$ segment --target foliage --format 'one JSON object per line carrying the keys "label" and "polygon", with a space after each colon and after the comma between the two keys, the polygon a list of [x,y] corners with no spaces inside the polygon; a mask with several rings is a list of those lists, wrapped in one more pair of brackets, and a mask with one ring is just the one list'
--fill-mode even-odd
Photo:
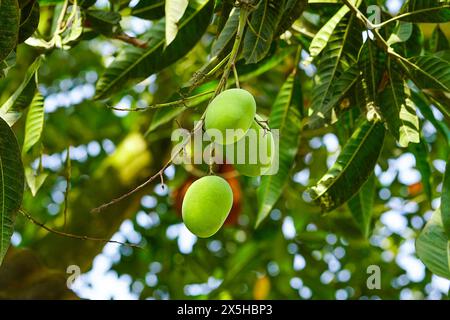
{"label": "foliage", "polygon": [[[450,3],[446,0],[406,0],[398,13],[389,12],[384,0],[283,0],[166,0],[114,1],[66,0],[0,0],[0,283],[22,282],[23,274],[12,280],[10,271],[37,259],[45,262],[46,285],[60,288],[67,266],[77,264],[84,273],[96,267],[95,256],[103,256],[118,276],[130,276],[129,291],[137,298],[314,298],[439,298],[448,293],[429,288],[431,282],[450,278],[450,128]],[[171,165],[172,131],[180,126],[195,131],[194,121],[199,120],[202,130],[203,111],[214,96],[230,87],[242,87],[256,96],[257,112],[267,118],[270,129],[279,129],[277,174],[254,178],[235,176],[227,179],[234,192],[233,210],[223,228],[210,239],[195,238],[181,222],[180,202],[186,185],[209,171],[202,166]],[[0,297],[48,297],[26,282],[18,289],[4,292],[0,287]],[[382,271],[381,290],[373,291],[366,287],[367,266],[378,265]],[[380,9],[380,20],[372,20],[373,5]],[[423,274],[413,274],[407,263],[414,263]],[[81,298],[87,292],[74,289]],[[71,296],[62,289],[59,297]],[[217,175],[228,174],[216,168]]]}

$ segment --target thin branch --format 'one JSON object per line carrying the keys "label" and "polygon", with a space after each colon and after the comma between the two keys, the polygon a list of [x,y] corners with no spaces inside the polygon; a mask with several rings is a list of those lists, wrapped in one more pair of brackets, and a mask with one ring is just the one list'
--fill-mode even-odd
{"label": "thin branch", "polygon": [[123,108],[110,106],[106,106],[110,109],[118,111],[129,111],[136,112],[145,111],[151,109],[155,109],[167,107],[177,106],[181,105],[182,107],[186,107],[186,101],[188,101],[196,98],[214,93],[214,91],[206,91],[208,92],[199,93],[199,94],[188,97],[184,97],[181,99],[175,101],[164,103],[150,105],[150,106],[134,108]]}
{"label": "thin branch", "polygon": [[238,73],[236,67],[234,63],[233,66],[233,70],[236,86],[238,88],[240,88],[240,85]]}
{"label": "thin branch", "polygon": [[18,210],[28,219],[34,224],[42,228],[51,233],[57,234],[57,235],[61,236],[75,239],[101,242],[106,243],[112,243],[122,245],[129,247],[143,249],[142,247],[137,245],[118,241],[108,239],[98,238],[73,234],[59,231],[46,226],[45,224],[37,220],[25,211],[22,209]]}
{"label": "thin branch", "polygon": [[128,36],[128,35],[124,33],[119,33],[121,34],[115,34],[113,38],[124,42],[132,45],[139,48],[143,48],[144,49],[148,47],[148,44],[144,41],[135,37]]}

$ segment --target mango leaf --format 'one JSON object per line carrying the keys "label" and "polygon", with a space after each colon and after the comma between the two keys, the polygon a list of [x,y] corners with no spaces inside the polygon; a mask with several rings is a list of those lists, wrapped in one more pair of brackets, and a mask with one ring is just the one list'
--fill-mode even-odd
{"label": "mango leaf", "polygon": [[385,130],[382,122],[377,120],[371,121],[366,120],[359,126],[345,145],[334,164],[324,176],[313,186],[308,189],[312,199],[319,204],[324,212],[330,211],[338,207],[346,202],[361,189],[362,185],[367,181],[374,168],[383,145]]}
{"label": "mango leaf", "polygon": [[419,171],[421,175],[421,182],[423,186],[424,191],[430,204],[431,204],[432,200],[432,174],[430,165],[431,161],[429,157],[429,154],[427,142],[422,138],[419,143],[410,144],[409,149],[415,157],[416,163],[416,167]]}
{"label": "mango leaf", "polygon": [[42,95],[38,90],[36,93],[32,101],[27,115],[25,129],[25,135],[23,149],[23,154],[27,153],[40,139],[43,131],[44,123],[44,99]]}
{"label": "mango leaf", "polygon": [[373,211],[373,207],[375,196],[375,177],[373,173],[364,184],[361,188],[361,190],[348,201],[348,206],[352,215],[361,231],[362,235],[367,239],[369,237],[371,230],[371,220]]}
{"label": "mango leaf", "polygon": [[277,174],[262,176],[257,195],[258,201],[258,212],[256,226],[258,226],[268,215],[280,197],[286,184],[289,179],[289,174],[293,165],[297,151],[300,139],[300,133],[301,129],[299,112],[303,107],[303,101],[299,76],[298,72],[293,72],[287,79],[281,88],[272,108],[269,120],[271,129],[279,129],[279,143],[278,148],[275,148],[275,155],[278,155],[277,163],[278,169]]}
{"label": "mango leaf", "polygon": [[417,255],[430,271],[439,276],[450,279],[450,243],[444,229],[443,224],[441,210],[437,209],[433,214],[431,218],[427,223],[422,231],[416,241],[416,251]]}
{"label": "mango leaf", "polygon": [[[311,119],[308,125],[313,128],[320,126],[324,120],[330,118],[331,108],[339,99],[341,95],[340,90],[344,89],[348,90],[351,86],[358,74],[358,69],[354,66],[353,69],[348,66],[357,64],[357,56],[362,43],[360,27],[353,13],[349,18],[342,20],[334,32],[318,64],[317,73],[314,78],[316,85],[313,91],[310,112]],[[344,67],[350,68],[346,75]]]}
{"label": "mango leaf", "polygon": [[450,63],[447,52],[437,53],[438,54],[420,56],[412,58],[409,60],[412,64],[409,69],[415,82],[416,82],[421,89],[432,89],[441,90],[445,92],[450,92]]}
{"label": "mango leaf", "polygon": [[423,97],[416,92],[413,91],[411,97],[411,98],[422,114],[427,120],[431,122],[433,126],[437,129],[447,141],[447,143],[450,148],[450,130],[445,123],[445,122],[437,120],[432,112],[430,104],[425,101]]}
{"label": "mango leaf", "polygon": [[138,4],[133,8],[131,14],[134,16],[144,19],[152,20],[156,20],[160,19],[164,17],[165,11],[165,0],[140,0]]}
{"label": "mango leaf", "polygon": [[0,108],[0,115],[11,126],[20,118],[23,110],[28,107],[30,103],[36,89],[35,74],[39,68],[41,61],[41,57],[38,57],[28,69],[24,79],[16,90],[5,102]]}
{"label": "mango leaf", "polygon": [[100,10],[96,9],[90,9],[86,11],[86,18],[89,26],[96,31],[107,36],[112,36],[116,27],[118,27],[121,20],[121,16],[118,12]]}
{"label": "mango leaf", "polygon": [[412,23],[408,22],[399,22],[396,26],[396,27],[392,33],[389,37],[387,41],[388,44],[391,45],[398,43],[405,42],[411,37],[413,31],[413,27]]}
{"label": "mango leaf", "polygon": [[407,147],[409,143],[419,143],[420,139],[419,128],[419,120],[416,114],[414,102],[410,98],[410,90],[406,83],[402,78],[400,74],[391,64],[391,60],[388,60],[388,84],[384,91],[381,93],[379,110],[383,119],[386,123],[390,132],[397,140],[400,146]]}
{"label": "mango leaf", "polygon": [[344,17],[350,10],[348,6],[344,5],[337,11],[331,19],[329,19],[315,35],[311,42],[309,48],[309,52],[310,56],[306,62],[312,62],[313,59],[318,56],[327,45],[334,30]]}
{"label": "mango leaf", "polygon": [[16,214],[19,209],[22,202],[24,186],[24,171],[21,159],[19,146],[13,132],[7,123],[0,117],[0,266],[2,262],[10,243],[10,239],[13,233],[14,222]]}
{"label": "mango leaf", "polygon": [[20,17],[19,5],[17,0],[2,0],[0,3],[0,62],[5,59],[16,46],[17,44],[19,31]]}
{"label": "mango leaf", "polygon": [[283,12],[276,34],[279,35],[281,34],[291,27],[294,22],[298,19],[306,8],[308,3],[308,0],[286,0],[285,3]]}
{"label": "mango leaf", "polygon": [[170,45],[165,48],[164,29],[164,21],[155,24],[151,30],[151,40],[148,45],[147,49],[128,46],[120,52],[118,56],[102,75],[97,84],[97,88],[96,99],[106,98],[114,92],[131,83],[136,83],[161,70],[175,62],[189,52],[200,39],[208,26],[213,13],[214,4],[214,0],[208,0],[194,9],[190,7],[179,24],[178,36]]}
{"label": "mango leaf", "polygon": [[170,45],[170,44],[175,38],[178,32],[178,24],[185,12],[189,3],[189,0],[165,0],[165,33],[166,46]]}
{"label": "mango leaf", "polygon": [[283,13],[284,4],[285,0],[261,0],[256,10],[252,14],[244,39],[243,49],[243,53],[246,63],[256,63],[263,59],[268,53],[275,35],[276,29]]}
{"label": "mango leaf", "polygon": [[449,41],[439,25],[436,25],[431,38],[430,41],[430,47],[431,51],[436,52],[437,52],[450,49],[450,46]]}
{"label": "mango leaf", "polygon": [[443,224],[444,229],[447,235],[448,239],[450,239],[450,157],[447,161],[442,190],[441,199],[441,212]]}
{"label": "mango leaf", "polygon": [[40,9],[38,1],[30,1],[25,7],[21,9],[21,16],[19,33],[18,38],[18,44],[23,42],[32,35],[37,28],[39,23],[40,15]]}
{"label": "mango leaf", "polygon": [[8,74],[8,72],[16,63],[16,55],[14,51],[12,51],[6,58],[4,61],[0,62],[0,79],[4,77]]}
{"label": "mango leaf", "polygon": [[25,172],[26,182],[33,196],[34,197],[37,193],[44,183],[48,176],[48,173],[44,173],[36,174],[33,170],[33,169],[29,167],[25,169]]}
{"label": "mango leaf", "polygon": [[447,0],[409,0],[407,4],[402,8],[404,8],[398,16],[394,17],[394,19],[413,22],[422,22],[424,23],[431,22],[435,23],[448,22],[450,21],[450,5]]}
{"label": "mango leaf", "polygon": [[215,41],[212,46],[211,53],[212,56],[218,56],[227,46],[231,44],[237,31],[238,26],[239,22],[240,10],[241,9],[235,8],[231,13],[224,27],[218,37]]}

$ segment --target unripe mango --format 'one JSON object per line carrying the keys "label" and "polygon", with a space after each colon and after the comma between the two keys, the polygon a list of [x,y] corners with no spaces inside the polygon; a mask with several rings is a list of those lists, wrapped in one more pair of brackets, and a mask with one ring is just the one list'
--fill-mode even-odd
{"label": "unripe mango", "polygon": [[[265,174],[271,167],[274,154],[274,140],[271,132],[262,128],[255,120],[245,136],[235,144],[226,146],[226,154],[228,158],[232,157],[235,169],[241,174],[246,176],[255,177]],[[229,149],[233,148],[233,152]]]}
{"label": "unripe mango", "polygon": [[187,228],[193,233],[199,237],[204,238],[210,237],[216,233],[222,226],[231,210],[233,203],[233,193],[231,188],[225,179],[217,176],[205,176],[195,181],[188,189],[183,200],[182,209],[183,220]]}
{"label": "unripe mango", "polygon": [[[252,124],[256,111],[256,103],[254,98],[248,91],[241,89],[229,89],[219,94],[209,105],[206,111],[205,120],[205,128],[207,132],[211,130],[217,130],[222,136],[222,141],[216,141],[223,144],[231,144],[241,139],[246,133]],[[235,136],[231,139],[226,139],[227,135],[227,129],[234,130]]]}

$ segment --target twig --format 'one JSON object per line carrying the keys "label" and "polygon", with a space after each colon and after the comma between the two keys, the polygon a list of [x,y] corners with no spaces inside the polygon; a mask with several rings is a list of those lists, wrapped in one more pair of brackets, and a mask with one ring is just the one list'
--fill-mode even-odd
{"label": "twig", "polygon": [[183,105],[183,107],[187,107],[186,106],[185,102],[189,100],[214,93],[214,91],[206,91],[208,92],[199,93],[199,94],[188,97],[184,97],[181,99],[175,101],[164,103],[150,105],[150,106],[134,108],[124,108],[109,106],[107,104],[107,108],[118,111],[131,111],[135,112],[144,111],[151,109],[155,109],[174,106],[181,105]]}
{"label": "twig", "polygon": [[238,74],[235,64],[233,64],[233,71],[235,79],[237,89],[238,88],[240,88],[240,86]]}
{"label": "twig", "polygon": [[86,236],[77,235],[69,233],[58,231],[46,226],[45,224],[39,221],[34,218],[29,214],[22,209],[18,210],[28,219],[34,224],[42,228],[51,233],[70,238],[82,240],[97,241],[97,242],[112,243],[127,246],[129,247],[143,249],[142,247],[134,244],[117,241],[108,239],[98,238]]}
{"label": "twig", "polygon": [[128,35],[124,33],[119,33],[121,34],[115,34],[113,38],[124,42],[132,45],[139,48],[143,48],[144,49],[148,47],[148,44],[144,41],[135,37],[128,36]]}

